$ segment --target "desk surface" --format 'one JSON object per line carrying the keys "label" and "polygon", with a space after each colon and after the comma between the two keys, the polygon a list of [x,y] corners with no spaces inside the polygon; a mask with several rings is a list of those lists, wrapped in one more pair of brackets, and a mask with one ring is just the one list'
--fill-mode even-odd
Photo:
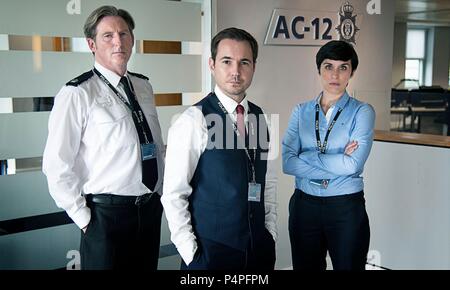
{"label": "desk surface", "polygon": [[450,148],[450,136],[446,136],[425,134],[398,132],[375,130],[375,134],[374,141],[382,141],[400,143],[413,144],[418,145],[433,146],[437,147]]}
{"label": "desk surface", "polygon": [[420,113],[435,112],[445,112],[446,110],[446,108],[442,107],[433,108],[423,107],[411,107],[412,112]]}
{"label": "desk surface", "polygon": [[409,112],[409,107],[391,107],[390,109],[391,113],[405,113]]}
{"label": "desk surface", "polygon": [[440,107],[436,108],[418,107],[393,107],[390,109],[391,113],[406,113],[412,111],[410,112],[419,113],[428,113],[441,112],[445,112],[446,110],[446,108]]}

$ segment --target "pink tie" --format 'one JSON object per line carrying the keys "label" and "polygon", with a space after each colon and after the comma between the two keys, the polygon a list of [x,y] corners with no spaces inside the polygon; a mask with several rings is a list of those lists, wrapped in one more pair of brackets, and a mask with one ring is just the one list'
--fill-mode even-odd
{"label": "pink tie", "polygon": [[242,105],[238,104],[236,108],[237,118],[237,127],[239,132],[241,136],[245,137],[245,132],[244,115],[244,108]]}

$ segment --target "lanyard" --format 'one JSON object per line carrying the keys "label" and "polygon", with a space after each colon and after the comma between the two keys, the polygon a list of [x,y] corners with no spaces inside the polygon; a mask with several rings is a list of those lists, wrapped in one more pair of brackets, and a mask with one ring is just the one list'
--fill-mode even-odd
{"label": "lanyard", "polygon": [[323,146],[320,139],[319,124],[319,114],[320,108],[319,104],[316,104],[315,125],[315,129],[317,145],[318,149],[321,153],[325,153],[328,139],[330,133],[333,127],[342,111],[342,107],[341,109],[340,107],[334,118],[330,124],[327,130],[327,132],[325,136]]}
{"label": "lanyard", "polygon": [[[140,126],[141,131],[143,134],[145,140],[145,144],[149,144],[150,143],[145,129],[144,128],[144,118],[142,110],[138,104],[138,107],[132,106],[132,101],[131,99],[128,103],[126,100],[108,80],[95,68],[93,70],[100,78],[117,96],[126,106],[132,113],[134,116],[133,120]],[[134,88],[130,80],[129,82],[130,86],[133,95],[128,97],[131,98],[131,97],[135,98]]]}
{"label": "lanyard", "polygon": [[[247,148],[244,145],[244,149],[248,159],[250,162],[252,173],[252,182],[254,183],[256,182],[255,169],[253,162],[254,162],[251,157]],[[222,110],[225,115],[228,115],[228,113],[223,105],[219,99],[218,104],[219,106]],[[237,123],[233,121],[233,129],[238,137],[239,136],[240,136],[239,132],[237,128]],[[252,149],[255,160],[256,162],[256,149]]]}

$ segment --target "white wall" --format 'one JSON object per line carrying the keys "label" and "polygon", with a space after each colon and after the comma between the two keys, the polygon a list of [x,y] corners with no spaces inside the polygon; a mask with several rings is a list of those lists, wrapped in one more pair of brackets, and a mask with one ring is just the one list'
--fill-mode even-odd
{"label": "white wall", "polygon": [[[315,55],[319,47],[283,46],[267,46],[263,45],[273,8],[294,9],[302,9],[306,11],[338,11],[343,2],[332,0],[304,0],[300,1],[278,0],[217,0],[216,19],[217,31],[232,26],[243,28],[254,35],[260,46],[260,53],[258,58],[254,80],[251,87],[248,91],[249,99],[260,105],[269,113],[276,113],[280,115],[280,139],[284,133],[291,111],[295,104],[311,99],[320,92],[320,85],[315,64]],[[381,15],[367,15],[366,8],[367,0],[353,0],[352,4],[355,8],[355,13],[362,18],[356,49],[360,59],[360,65],[356,74],[351,82],[349,92],[356,91],[357,97],[372,104],[375,108],[377,115],[376,128],[381,129],[389,129],[390,90],[392,79],[392,62],[394,19],[394,1],[382,0]],[[290,246],[287,231],[288,209],[288,201],[294,189],[293,178],[282,174],[280,157],[278,161],[279,175],[278,195],[279,209],[279,226],[280,238],[277,244],[277,269],[284,268],[291,266]]]}
{"label": "white wall", "polygon": [[450,269],[450,180],[448,176],[450,169],[450,149],[425,146],[382,142],[374,142],[373,148],[365,167],[365,187],[366,205],[371,226],[371,239],[370,248],[379,252],[380,265],[392,269]]}

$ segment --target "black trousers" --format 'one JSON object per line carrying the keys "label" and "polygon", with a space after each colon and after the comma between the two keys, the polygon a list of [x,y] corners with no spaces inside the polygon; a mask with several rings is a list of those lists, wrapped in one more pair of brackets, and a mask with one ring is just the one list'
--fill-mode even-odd
{"label": "black trousers", "polygon": [[127,270],[133,269],[146,270],[157,270],[159,254],[162,207],[159,194],[155,193],[144,203],[137,205],[131,203],[127,204],[122,204],[115,202],[112,204],[92,202],[88,199],[88,205],[91,211],[91,219],[86,232],[81,234],[80,255],[81,253],[81,268],[84,270],[118,269]]}
{"label": "black trousers", "polygon": [[249,246],[247,250],[243,251],[229,247],[220,243],[209,240],[210,239],[197,238],[198,249],[192,262],[187,267],[182,259],[181,266],[181,270],[220,270],[243,271],[270,271],[274,269],[276,257],[275,256],[275,243],[269,231],[265,230],[264,237],[258,241],[254,241],[253,245]]}
{"label": "black trousers", "polygon": [[340,196],[328,197],[318,197],[309,195],[297,189],[289,201],[289,232],[292,254],[293,270],[326,270],[326,253],[329,252],[334,270],[364,270],[367,258],[370,236],[369,220],[366,212],[364,195],[363,191],[357,193]]}

